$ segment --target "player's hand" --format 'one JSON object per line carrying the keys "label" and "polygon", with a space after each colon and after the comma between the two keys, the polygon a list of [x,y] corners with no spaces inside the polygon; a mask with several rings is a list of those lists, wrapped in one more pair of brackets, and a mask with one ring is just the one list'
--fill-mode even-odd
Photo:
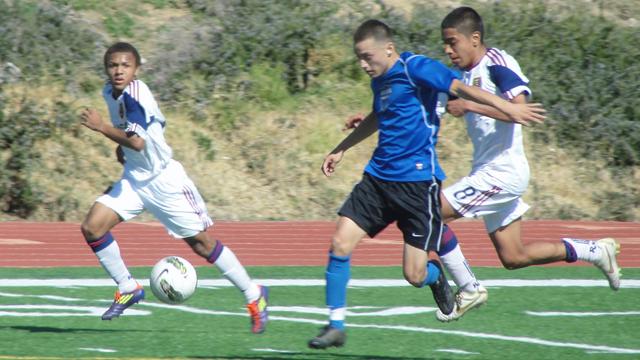
{"label": "player's hand", "polygon": [[466,107],[466,100],[458,98],[455,99],[447,101],[446,109],[448,113],[455,117],[463,117],[466,111],[465,105]]}
{"label": "player's hand", "polygon": [[116,148],[116,154],[117,160],[120,164],[124,165],[125,163],[125,156],[121,145],[118,145]]}
{"label": "player's hand", "polygon": [[348,118],[345,122],[344,127],[342,130],[344,131],[348,130],[353,129],[359,126],[365,118],[365,114],[359,113]]}
{"label": "player's hand", "polygon": [[86,108],[80,113],[81,124],[92,130],[100,132],[104,125],[101,117],[95,109]]}
{"label": "player's hand", "polygon": [[541,103],[528,103],[526,104],[514,104],[514,106],[518,108],[508,114],[513,121],[524,126],[529,126],[533,123],[537,123],[539,124],[543,123],[546,118],[545,114],[546,112]]}
{"label": "player's hand", "polygon": [[328,154],[325,158],[322,167],[322,171],[324,175],[328,177],[332,175],[333,171],[334,172],[337,165],[341,160],[343,156],[344,152],[340,150],[340,152]]}

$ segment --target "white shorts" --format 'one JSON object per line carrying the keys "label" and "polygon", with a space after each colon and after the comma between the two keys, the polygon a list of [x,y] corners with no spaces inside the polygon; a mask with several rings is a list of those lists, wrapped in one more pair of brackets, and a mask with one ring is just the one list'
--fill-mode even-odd
{"label": "white shorts", "polygon": [[521,198],[521,194],[513,194],[503,189],[493,181],[491,176],[483,172],[477,172],[460,180],[442,191],[444,196],[455,210],[464,217],[473,218],[483,217],[488,234],[491,233],[502,227],[507,225],[519,218],[530,208]]}
{"label": "white shorts", "polygon": [[213,225],[213,221],[208,214],[203,200],[194,184],[184,170],[181,164],[172,160],[163,171],[150,181],[138,184],[125,178],[121,179],[113,185],[109,192],[99,197],[96,201],[101,203],[113,210],[125,221],[129,220],[147,210],[153,214],[167,229],[170,235],[177,238],[185,238],[193,236]]}

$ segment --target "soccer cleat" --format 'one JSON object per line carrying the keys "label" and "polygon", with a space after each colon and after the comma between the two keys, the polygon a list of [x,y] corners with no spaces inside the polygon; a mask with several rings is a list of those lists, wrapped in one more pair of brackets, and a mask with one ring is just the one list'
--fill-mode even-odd
{"label": "soccer cleat", "polygon": [[620,269],[617,263],[616,255],[620,252],[620,244],[612,238],[605,238],[597,241],[596,244],[602,249],[602,257],[598,260],[594,262],[594,265],[598,267],[604,274],[607,277],[610,288],[616,291],[620,288]]}
{"label": "soccer cleat", "polygon": [[444,271],[441,264],[438,260],[430,260],[430,262],[437,266],[440,270],[440,274],[436,282],[430,285],[433,295],[435,301],[442,313],[447,315],[451,314],[454,310],[455,306],[455,300],[453,292],[447,281]]}
{"label": "soccer cleat", "polygon": [[265,286],[260,286],[260,295],[258,299],[246,305],[249,312],[252,326],[251,331],[257,334],[263,333],[265,331],[268,320],[268,288]]}
{"label": "soccer cleat", "polygon": [[329,347],[340,347],[344,345],[346,341],[346,335],[345,331],[334,328],[327,325],[322,330],[320,334],[309,341],[308,344],[309,347],[315,349],[325,349]]}
{"label": "soccer cleat", "polygon": [[102,320],[110,320],[113,318],[118,317],[122,314],[124,310],[144,299],[144,290],[141,285],[139,285],[134,291],[127,293],[122,294],[118,291],[116,291],[114,300],[112,304],[108,310],[102,315]]}
{"label": "soccer cleat", "polygon": [[457,291],[456,296],[456,304],[454,309],[450,314],[446,315],[440,310],[436,310],[436,318],[442,322],[451,322],[460,318],[468,311],[481,306],[487,302],[488,298],[488,291],[483,286],[479,286],[476,292]]}

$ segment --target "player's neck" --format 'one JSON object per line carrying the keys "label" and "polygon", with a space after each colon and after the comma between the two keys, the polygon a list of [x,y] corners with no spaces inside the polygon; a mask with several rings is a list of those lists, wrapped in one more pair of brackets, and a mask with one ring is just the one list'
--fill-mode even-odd
{"label": "player's neck", "polygon": [[475,51],[475,55],[471,64],[467,70],[470,70],[476,67],[482,60],[486,54],[487,53],[487,49],[485,46],[481,46]]}

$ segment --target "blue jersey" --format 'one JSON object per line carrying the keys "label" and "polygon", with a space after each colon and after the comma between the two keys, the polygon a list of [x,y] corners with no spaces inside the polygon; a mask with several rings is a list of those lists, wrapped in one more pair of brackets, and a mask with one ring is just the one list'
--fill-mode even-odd
{"label": "blue jersey", "polygon": [[373,110],[378,120],[379,137],[377,146],[371,159],[365,169],[366,172],[378,178],[389,181],[408,182],[431,180],[435,179],[444,180],[445,174],[439,165],[435,149],[440,123],[436,110],[438,92],[448,93],[453,80],[459,77],[457,73],[437,61],[424,56],[406,52],[401,54],[399,60],[385,74],[373,79],[371,85],[374,97],[373,102]]}

